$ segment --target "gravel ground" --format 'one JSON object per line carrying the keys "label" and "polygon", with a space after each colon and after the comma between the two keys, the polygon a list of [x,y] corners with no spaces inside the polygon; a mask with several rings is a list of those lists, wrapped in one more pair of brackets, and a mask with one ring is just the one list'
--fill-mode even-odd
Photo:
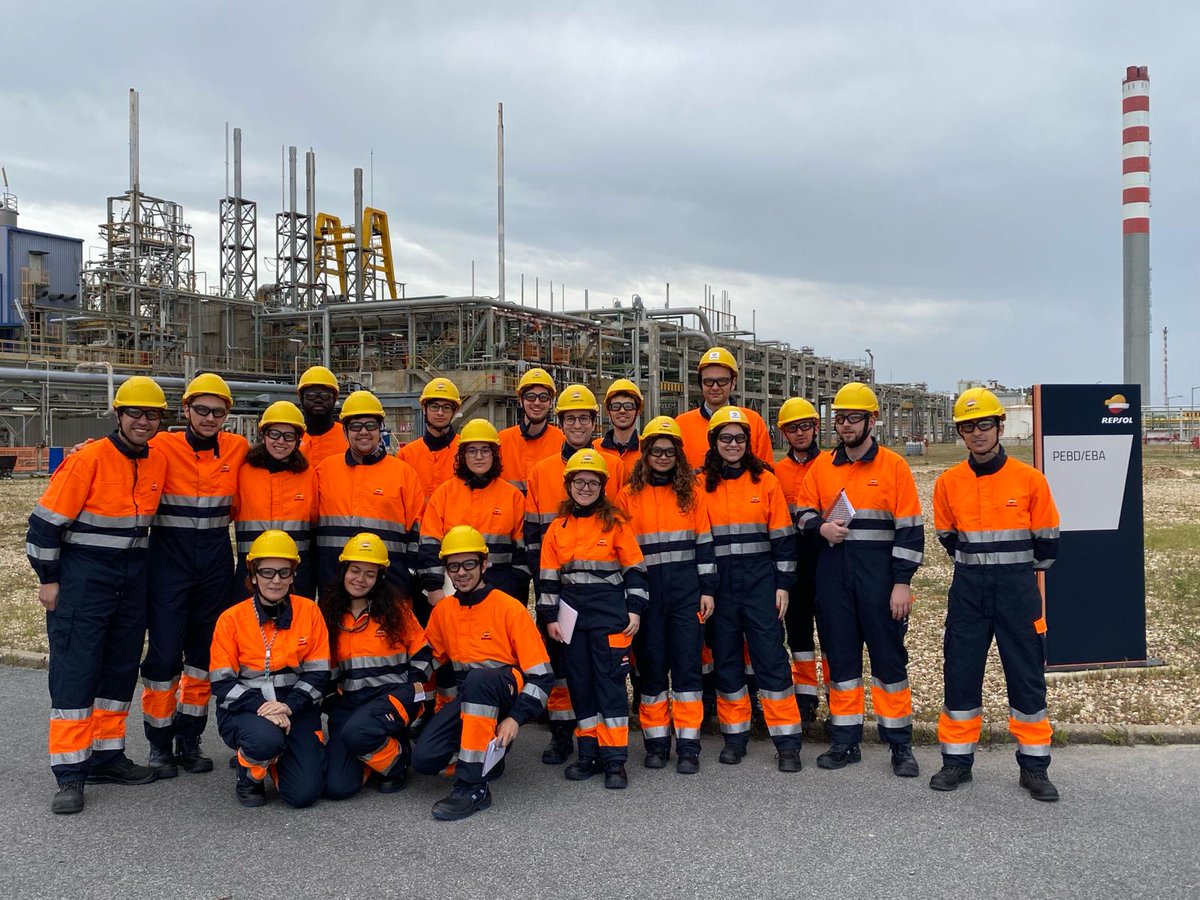
{"label": "gravel ground", "polygon": [[[1168,665],[1131,672],[1100,672],[1051,682],[1048,703],[1054,721],[1109,724],[1200,725],[1200,708],[1192,701],[1200,692],[1200,530],[1200,455],[1149,454],[1145,471],[1145,502],[1148,527],[1146,559],[1148,652]],[[917,720],[935,722],[941,706],[941,648],[946,592],[953,567],[932,532],[931,497],[935,479],[960,452],[938,447],[933,456],[913,461],[914,475],[928,521],[925,563],[914,581],[915,605],[909,630],[910,676]],[[39,479],[18,479],[0,484],[0,647],[46,652],[44,617],[35,598],[36,581],[24,557],[25,519],[46,483]],[[993,646],[984,687],[985,721],[1001,729],[1007,720],[1007,702],[999,659]],[[1013,454],[1028,459],[1028,450],[1020,447]]]}

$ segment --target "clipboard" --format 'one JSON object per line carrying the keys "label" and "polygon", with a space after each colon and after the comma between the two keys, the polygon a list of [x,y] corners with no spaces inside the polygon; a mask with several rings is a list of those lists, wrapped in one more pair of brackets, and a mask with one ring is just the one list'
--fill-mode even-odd
{"label": "clipboard", "polygon": [[568,604],[560,600],[559,605],[558,619],[557,620],[562,633],[563,643],[570,644],[575,629],[578,617],[578,612]]}
{"label": "clipboard", "polygon": [[489,772],[496,764],[502,760],[506,752],[506,748],[500,742],[499,737],[494,737],[488,744],[485,752],[485,756],[482,765],[482,775],[486,777]]}

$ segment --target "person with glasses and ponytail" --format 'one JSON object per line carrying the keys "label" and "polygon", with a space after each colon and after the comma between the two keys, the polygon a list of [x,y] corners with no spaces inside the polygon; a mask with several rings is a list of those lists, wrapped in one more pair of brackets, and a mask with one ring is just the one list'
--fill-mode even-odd
{"label": "person with glasses and ponytail", "polygon": [[312,805],[322,794],[326,768],[320,706],[330,679],[328,632],[319,608],[311,599],[290,593],[300,556],[291,537],[284,532],[269,529],[254,541],[247,555],[249,597],[225,611],[216,623],[211,650],[211,674],[219,735],[236,753],[236,799],[242,807],[259,807],[266,803],[266,780],[271,777],[283,802],[298,809]]}
{"label": "person with glasses and ponytail", "polygon": [[294,591],[309,597],[314,593],[311,538],[316,516],[315,470],[300,449],[305,431],[305,421],[301,410],[290,401],[276,401],[265,410],[258,423],[259,438],[249,451],[239,473],[233,512],[238,561],[235,576],[235,600],[241,599],[248,570],[245,557],[253,541],[264,531],[273,529],[287,532],[295,541],[301,557],[293,582]]}
{"label": "person with glasses and ponytail", "polygon": [[389,563],[389,551],[379,536],[362,532],[349,540],[339,556],[341,580],[325,593],[319,603],[330,638],[333,679],[325,707],[328,718],[328,767],[324,797],[340,801],[359,793],[368,777],[376,781],[380,793],[393,794],[405,788],[410,760],[409,726],[415,719],[425,698],[425,684],[432,675],[431,652],[422,628],[413,615],[408,598],[390,585],[384,575]]}

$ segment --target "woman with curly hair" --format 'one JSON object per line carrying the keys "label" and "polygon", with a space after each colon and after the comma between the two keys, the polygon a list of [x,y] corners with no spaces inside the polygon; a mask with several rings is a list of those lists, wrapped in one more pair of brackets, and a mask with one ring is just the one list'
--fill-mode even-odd
{"label": "woman with curly hair", "polygon": [[525,499],[519,490],[501,478],[500,438],[496,428],[488,421],[478,418],[468,422],[461,430],[454,463],[454,476],[435,489],[422,516],[418,552],[418,575],[432,605],[444,595],[445,571],[439,552],[442,540],[453,526],[470,525],[482,534],[489,550],[488,583],[525,603],[530,579],[523,537]]}
{"label": "woman with curly hair", "polygon": [[343,800],[358,793],[368,777],[377,777],[380,793],[393,793],[405,788],[410,755],[408,730],[425,698],[424,684],[432,674],[432,651],[407,599],[383,576],[390,562],[387,545],[376,534],[360,533],[349,540],[339,556],[341,578],[321,597],[319,604],[329,632],[333,671],[332,692],[325,701],[329,735],[325,797]]}
{"label": "woman with curly hair", "polygon": [[751,706],[744,664],[744,647],[756,674],[763,715],[777,751],[777,766],[782,772],[799,772],[802,729],[793,689],[782,624],[788,604],[788,590],[796,578],[796,545],[794,529],[781,485],[765,463],[749,452],[751,421],[744,410],[729,405],[715,412],[709,422],[709,445],[703,468],[707,510],[714,542],[718,582],[712,632],[712,647],[717,695],[717,713],[725,743],[718,760],[724,764],[737,765],[746,754],[751,718]]}
{"label": "woman with curly hair", "polygon": [[630,522],[645,558],[650,599],[632,646],[640,679],[639,714],[646,752],[644,766],[654,769],[665,768],[670,755],[672,724],[674,728],[678,774],[694,774],[699,771],[700,731],[703,716],[701,663],[703,624],[713,612],[717,577],[712,535],[697,478],[685,459],[682,432],[674,419],[661,415],[647,424],[640,435],[640,458],[635,462],[630,482],[617,496],[616,505]]}

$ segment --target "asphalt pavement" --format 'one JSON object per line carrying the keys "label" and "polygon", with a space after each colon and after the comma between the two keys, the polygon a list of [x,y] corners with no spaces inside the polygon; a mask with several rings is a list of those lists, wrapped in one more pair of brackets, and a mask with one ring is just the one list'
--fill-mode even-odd
{"label": "asphalt pavement", "polygon": [[[292,811],[274,797],[261,809],[243,810],[235,802],[229,756],[211,724],[204,745],[217,761],[216,772],[135,787],[89,786],[84,814],[62,817],[48,812],[54,788],[46,750],[48,700],[45,671],[0,667],[0,836],[0,896],[19,898],[252,898],[280,896],[446,898],[799,898],[1200,897],[1200,861],[1195,836],[1200,817],[1200,747],[1075,747],[1056,750],[1051,772],[1065,799],[1055,805],[1035,802],[1019,787],[1011,750],[979,753],[974,782],[951,794],[934,793],[926,781],[940,763],[935,747],[916,748],[923,777],[905,781],[890,775],[885,748],[865,744],[862,763],[834,773],[816,769],[820,745],[805,746],[801,774],[778,774],[769,742],[755,741],[740,767],[718,765],[719,739],[706,737],[699,776],[642,768],[639,736],[635,734],[628,791],[607,791],[600,778],[573,784],[538,759],[547,735],[539,725],[523,729],[501,780],[493,785],[493,808],[456,824],[432,821],[429,806],[449,790],[448,780],[413,776],[406,791],[385,797],[371,790],[356,799]],[[146,747],[138,713],[131,715],[130,756],[144,763]]]}

